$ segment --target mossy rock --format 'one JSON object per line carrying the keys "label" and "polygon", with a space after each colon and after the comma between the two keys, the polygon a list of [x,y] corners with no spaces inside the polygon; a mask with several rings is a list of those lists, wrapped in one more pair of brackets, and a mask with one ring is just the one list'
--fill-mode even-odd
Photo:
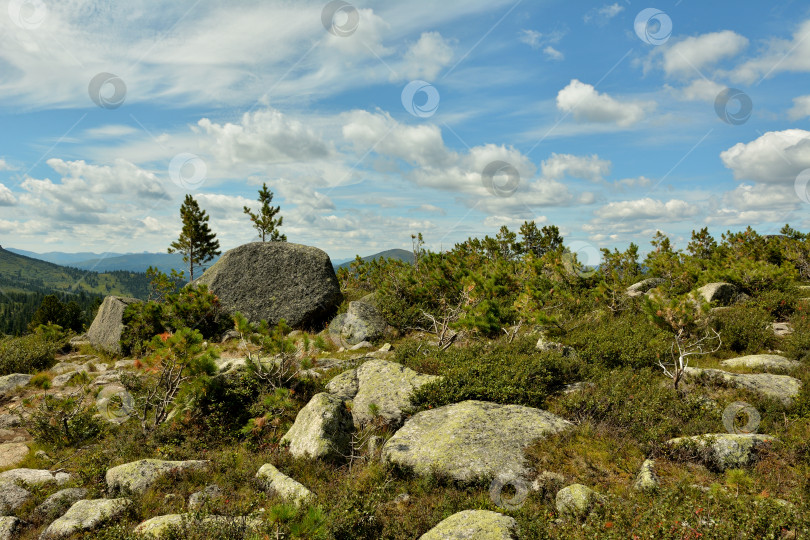
{"label": "mossy rock", "polygon": [[421,536],[419,540],[513,540],[517,538],[518,529],[516,521],[512,518],[496,512],[481,510],[465,510],[452,515],[441,522],[428,532]]}

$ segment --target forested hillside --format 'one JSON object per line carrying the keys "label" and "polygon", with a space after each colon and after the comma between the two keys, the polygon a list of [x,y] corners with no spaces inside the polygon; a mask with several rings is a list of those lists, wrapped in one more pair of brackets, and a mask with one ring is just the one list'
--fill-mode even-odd
{"label": "forested hillside", "polygon": [[145,273],[122,271],[99,273],[61,266],[12,253],[0,247],[0,334],[18,335],[24,332],[34,313],[46,295],[55,294],[64,302],[75,301],[79,304],[89,321],[95,307],[105,295],[119,295],[145,298],[148,293],[148,280]]}

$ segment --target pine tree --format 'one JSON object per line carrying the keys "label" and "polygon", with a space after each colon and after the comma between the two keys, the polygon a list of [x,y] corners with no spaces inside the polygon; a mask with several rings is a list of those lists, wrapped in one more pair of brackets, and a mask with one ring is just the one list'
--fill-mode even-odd
{"label": "pine tree", "polygon": [[261,209],[259,214],[252,212],[250,208],[246,206],[244,208],[244,213],[250,216],[254,228],[258,230],[263,243],[268,235],[270,241],[287,241],[286,236],[279,233],[278,228],[282,225],[283,217],[279,216],[276,220],[275,216],[280,212],[280,206],[272,207],[270,204],[273,198],[273,193],[267,187],[265,182],[262,189],[259,192],[259,201],[261,204]]}
{"label": "pine tree", "polygon": [[211,231],[208,224],[209,217],[205,211],[201,210],[196,200],[190,195],[186,195],[185,200],[180,210],[183,227],[178,240],[172,243],[168,249],[168,253],[178,252],[183,254],[183,261],[189,265],[190,280],[194,281],[194,266],[201,266],[220,254],[219,247],[219,241],[215,239],[217,235]]}

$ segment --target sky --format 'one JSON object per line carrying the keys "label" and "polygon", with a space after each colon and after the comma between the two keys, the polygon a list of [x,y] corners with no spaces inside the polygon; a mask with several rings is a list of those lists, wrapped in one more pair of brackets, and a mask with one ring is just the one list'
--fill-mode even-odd
{"label": "sky", "polygon": [[242,207],[257,208],[257,190],[266,182],[284,219],[282,230],[291,242],[317,246],[338,260],[411,245],[411,235],[421,231],[428,249],[447,249],[469,237],[494,236],[503,224],[516,231],[524,221],[557,226],[585,263],[595,264],[599,249],[639,244],[643,253],[658,229],[684,249],[692,230],[707,226],[714,235],[751,226],[762,234],[776,233],[784,224],[810,231],[810,3],[793,1],[756,2],[671,0],[656,3],[534,0],[354,1],[196,1],[0,0],[0,245],[35,251],[163,252],[180,232],[179,207],[188,193],[206,210],[223,251],[259,238]]}

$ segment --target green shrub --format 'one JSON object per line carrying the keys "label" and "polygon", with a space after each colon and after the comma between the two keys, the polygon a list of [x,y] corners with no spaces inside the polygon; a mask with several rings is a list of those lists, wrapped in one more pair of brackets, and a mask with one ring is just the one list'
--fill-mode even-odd
{"label": "green shrub", "polygon": [[[436,372],[445,378],[439,381],[422,386],[415,394],[412,401],[417,407],[435,407],[472,399],[507,404],[516,404],[538,407],[542,406],[547,396],[567,383],[579,379],[582,363],[575,358],[569,358],[552,351],[540,353],[535,349],[535,339],[527,337],[511,343],[499,342],[492,346],[477,345],[466,348],[454,348],[437,352],[435,358],[437,366]],[[407,364],[421,362],[419,358],[410,360],[404,356],[410,351],[414,355],[414,350],[410,349],[399,356]]]}
{"label": "green shrub", "polygon": [[11,337],[0,339],[0,376],[15,373],[34,373],[50,368],[55,362],[55,354],[61,347],[61,343],[50,341],[42,334],[31,334],[20,337]]}
{"label": "green shrub", "polygon": [[649,451],[657,443],[661,443],[673,437],[712,432],[717,430],[720,420],[719,413],[710,411],[697,394],[682,395],[656,371],[651,368],[638,369],[626,367],[601,372],[583,389],[563,396],[548,408],[552,412],[575,422],[590,421],[596,424],[605,423],[612,429],[628,435],[637,441],[644,451]]}
{"label": "green shrub", "polygon": [[153,301],[131,304],[124,312],[123,322],[125,326],[121,338],[122,351],[126,354],[144,354],[146,346],[154,336],[166,332],[173,332],[185,327],[199,331],[205,339],[219,339],[224,332],[233,326],[233,320],[223,309],[216,295],[209,292],[206,285],[188,286],[176,293],[167,295],[164,302]]}
{"label": "green shrub", "polygon": [[46,373],[42,372],[44,373],[39,373],[30,379],[29,385],[37,387],[43,389],[49,389],[52,385],[50,376]]}
{"label": "green shrub", "polygon": [[575,349],[580,358],[586,363],[608,367],[617,367],[630,366],[638,368],[655,365],[660,357],[668,354],[674,338],[671,334],[653,325],[640,313],[618,315],[614,317],[604,317],[577,327],[566,335],[564,341]]}
{"label": "green shrub", "polygon": [[810,361],[810,317],[803,311],[797,311],[790,320],[793,329],[793,333],[784,338],[782,347],[788,357],[800,361]]}
{"label": "green shrub", "polygon": [[749,300],[745,305],[760,309],[767,313],[771,319],[780,320],[787,320],[794,312],[798,304],[799,293],[797,289],[793,288],[789,288],[785,290],[774,289],[766,291]]}
{"label": "green shrub", "polygon": [[38,407],[31,416],[29,430],[36,441],[57,447],[70,446],[76,446],[86,441],[101,437],[107,424],[97,414],[98,412],[93,401],[84,389],[81,388],[71,394],[64,397],[57,397],[50,395],[45,395],[41,400]]}
{"label": "green shrub", "polygon": [[737,353],[744,353],[749,354],[756,353],[769,348],[774,344],[775,338],[773,331],[770,325],[771,319],[767,311],[757,307],[742,305],[736,305],[724,310],[716,312],[711,323],[713,328],[720,332],[723,343],[723,349]]}

